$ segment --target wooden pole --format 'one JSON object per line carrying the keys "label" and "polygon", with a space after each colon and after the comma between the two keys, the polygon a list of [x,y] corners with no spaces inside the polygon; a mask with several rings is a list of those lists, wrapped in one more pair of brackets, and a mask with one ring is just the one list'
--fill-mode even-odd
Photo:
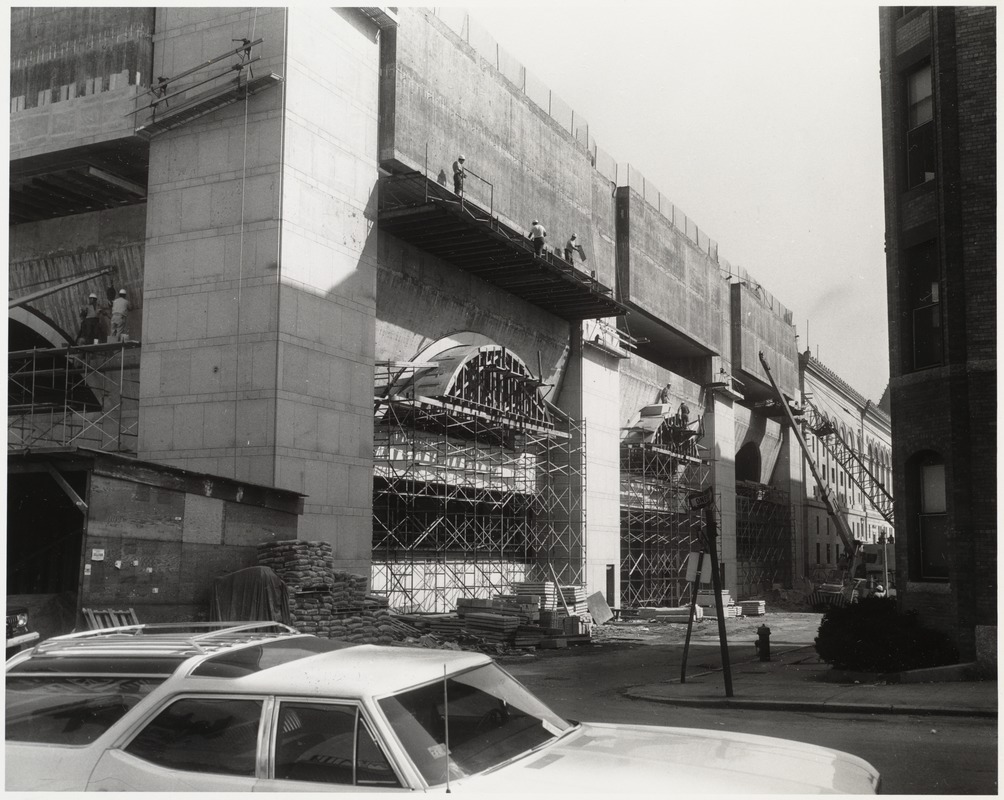
{"label": "wooden pole", "polygon": [[717,554],[717,524],[714,504],[705,505],[705,538],[712,564],[712,580],[718,623],[723,670],[725,683],[726,697],[733,697],[731,673],[723,606],[721,594],[721,584],[719,566]]}

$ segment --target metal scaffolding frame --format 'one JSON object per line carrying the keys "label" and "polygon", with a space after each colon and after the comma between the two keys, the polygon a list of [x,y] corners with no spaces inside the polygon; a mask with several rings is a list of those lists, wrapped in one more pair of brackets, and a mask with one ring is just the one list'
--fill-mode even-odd
{"label": "metal scaffolding frame", "polygon": [[20,450],[52,446],[84,446],[108,452],[136,453],[138,432],[139,376],[139,342],[118,342],[114,343],[69,346],[61,348],[39,348],[9,352],[8,405],[8,450]]}
{"label": "metal scaffolding frame", "polygon": [[388,594],[390,606],[411,612],[445,612],[455,608],[458,597],[487,597],[511,591],[513,582],[550,580],[552,566],[561,585],[581,585],[584,578],[584,426],[547,408],[539,396],[539,384],[504,348],[488,347],[459,369],[446,394],[426,394],[443,371],[442,363],[379,363],[376,370],[375,413],[372,590]]}
{"label": "metal scaffolding frame", "polygon": [[736,481],[736,551],[737,585],[734,589],[739,599],[759,598],[778,584],[783,587],[791,586],[794,543],[791,506],[788,493],[756,482]]}
{"label": "metal scaffolding frame", "polygon": [[689,509],[686,496],[711,484],[711,462],[699,456],[690,438],[672,435],[676,428],[667,420],[660,430],[668,435],[655,434],[655,442],[621,441],[621,603],[623,607],[674,606],[683,604],[687,596],[686,564],[690,551],[700,551],[704,519],[702,511]]}

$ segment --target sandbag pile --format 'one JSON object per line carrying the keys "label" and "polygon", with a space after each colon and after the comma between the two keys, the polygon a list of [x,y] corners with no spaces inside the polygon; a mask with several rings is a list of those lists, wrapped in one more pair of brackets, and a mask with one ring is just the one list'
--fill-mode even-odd
{"label": "sandbag pile", "polygon": [[327,638],[359,643],[388,643],[402,640],[409,633],[392,619],[385,600],[376,599],[367,595],[367,578],[353,574],[334,570],[331,543],[296,540],[284,540],[259,544],[257,556],[259,565],[271,568],[286,584],[292,625],[300,631]]}

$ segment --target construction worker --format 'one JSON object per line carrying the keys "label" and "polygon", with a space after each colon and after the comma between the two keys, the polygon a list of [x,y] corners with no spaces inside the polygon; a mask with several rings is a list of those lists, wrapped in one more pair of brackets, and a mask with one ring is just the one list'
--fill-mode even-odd
{"label": "construction worker", "polygon": [[583,261],[586,260],[584,249],[577,241],[577,235],[573,233],[565,245],[565,258],[568,262],[573,263],[573,252],[578,251]]}
{"label": "construction worker", "polygon": [[463,195],[464,182],[466,175],[464,164],[466,158],[462,153],[453,163],[453,170],[454,190],[457,195]]}
{"label": "construction worker", "polygon": [[111,340],[115,342],[125,341],[127,336],[126,331],[126,326],[129,308],[129,304],[127,298],[127,293],[125,289],[120,289],[118,295],[112,303],[111,310]]}
{"label": "construction worker", "polygon": [[99,315],[97,305],[97,295],[93,292],[88,295],[88,301],[87,305],[80,309],[80,316],[81,322],[78,334],[78,342],[84,344],[98,343],[100,340],[100,328]]}
{"label": "construction worker", "polygon": [[540,256],[543,254],[544,240],[547,235],[546,230],[543,225],[541,225],[537,219],[534,219],[529,236],[533,242],[535,255]]}

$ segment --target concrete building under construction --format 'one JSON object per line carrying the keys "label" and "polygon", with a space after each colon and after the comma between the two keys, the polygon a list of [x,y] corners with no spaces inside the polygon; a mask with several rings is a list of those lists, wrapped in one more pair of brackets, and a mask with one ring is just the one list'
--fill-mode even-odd
{"label": "concrete building under construction", "polygon": [[[230,547],[226,569],[248,566],[250,536],[330,542],[338,568],[362,574],[398,608],[430,611],[451,609],[459,595],[489,596],[518,581],[551,579],[604,593],[610,605],[678,604],[686,593],[685,557],[701,547],[702,519],[686,504],[687,495],[713,486],[717,506],[722,578],[734,596],[747,598],[801,579],[806,571],[801,457],[758,356],[763,353],[782,394],[799,401],[800,371],[792,314],[748,273],[720,258],[716,242],[637,170],[601,149],[587,121],[526,70],[460,9],[297,8],[25,8],[12,11],[11,123],[9,500],[44,498],[33,517],[8,517],[9,592],[63,594],[79,607],[120,597],[146,618],[193,614],[222,564],[198,561],[202,582],[174,578],[159,553],[191,542]],[[122,288],[130,306],[125,336],[81,334],[80,307],[95,293],[98,318]],[[135,482],[111,507],[98,502],[99,474],[111,453],[117,479]],[[179,493],[154,516],[135,512],[152,488]],[[34,566],[58,555],[59,577],[38,585],[29,578]],[[539,254],[527,234],[537,219],[549,233]],[[461,154],[464,175],[458,188],[452,176]],[[120,514],[137,524],[108,526]]]}

